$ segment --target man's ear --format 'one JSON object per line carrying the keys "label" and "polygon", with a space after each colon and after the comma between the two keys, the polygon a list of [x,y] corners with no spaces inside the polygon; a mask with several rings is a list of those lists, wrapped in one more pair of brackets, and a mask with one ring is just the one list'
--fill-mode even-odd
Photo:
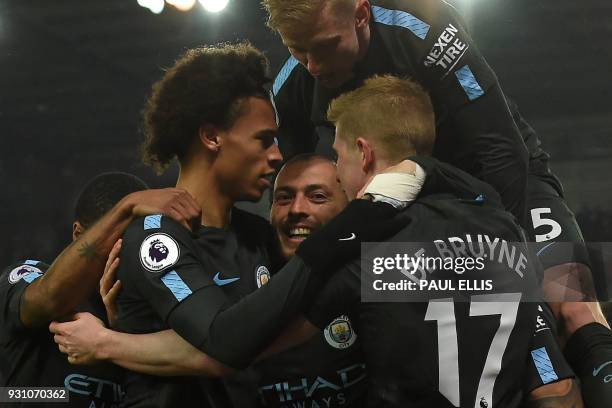
{"label": "man's ear", "polygon": [[375,162],[374,152],[370,143],[365,139],[359,136],[356,140],[357,147],[359,151],[361,156],[362,170],[365,174],[367,174],[374,169],[374,160]]}
{"label": "man's ear", "polygon": [[358,0],[356,4],[355,13],[355,23],[357,28],[361,28],[369,25],[370,19],[370,2],[367,0]]}
{"label": "man's ear", "polygon": [[75,221],[73,222],[72,239],[74,241],[76,241],[81,234],[85,231],[85,229],[79,221]]}
{"label": "man's ear", "polygon": [[200,141],[203,147],[207,150],[211,152],[216,154],[220,151],[222,142],[221,141],[219,129],[215,125],[205,124],[199,127],[198,133]]}

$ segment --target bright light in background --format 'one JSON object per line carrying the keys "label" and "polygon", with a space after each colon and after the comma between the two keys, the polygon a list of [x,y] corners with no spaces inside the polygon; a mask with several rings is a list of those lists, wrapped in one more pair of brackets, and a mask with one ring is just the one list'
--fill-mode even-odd
{"label": "bright light in background", "polygon": [[200,3],[207,11],[212,12],[218,12],[224,9],[228,4],[229,0],[199,0]]}
{"label": "bright light in background", "polygon": [[138,4],[143,7],[147,8],[152,12],[156,14],[160,14],[163,10],[165,5],[164,0],[137,0]]}
{"label": "bright light in background", "polygon": [[188,11],[193,8],[196,3],[196,0],[166,0],[167,3],[177,8],[178,10],[183,11]]}

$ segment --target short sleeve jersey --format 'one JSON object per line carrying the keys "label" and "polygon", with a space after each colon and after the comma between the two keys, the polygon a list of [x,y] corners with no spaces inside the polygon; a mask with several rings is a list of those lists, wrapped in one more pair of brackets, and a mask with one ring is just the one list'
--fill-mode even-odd
{"label": "short sleeve jersey", "polygon": [[[24,293],[28,286],[47,271],[49,265],[35,260],[27,260],[9,267],[0,274],[0,370],[1,386],[28,387],[64,387],[71,402],[53,404],[23,403],[24,407],[36,406],[81,407],[117,407],[122,398],[123,369],[109,364],[91,366],[75,366],[68,363],[65,355],[61,353],[46,325],[34,329],[23,326],[20,316],[20,306]],[[77,310],[90,312],[100,319],[105,320],[105,311],[99,296],[93,294],[90,300],[79,306]],[[8,407],[21,405],[6,403]]]}

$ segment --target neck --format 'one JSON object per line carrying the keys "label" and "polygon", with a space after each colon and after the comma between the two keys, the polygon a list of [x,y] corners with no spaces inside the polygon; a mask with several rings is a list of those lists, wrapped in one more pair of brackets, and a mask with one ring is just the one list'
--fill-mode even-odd
{"label": "neck", "polygon": [[410,160],[396,161],[391,161],[384,159],[380,158],[373,163],[370,171],[365,175],[365,181],[364,185],[363,190],[368,186],[377,175],[385,173],[392,173],[409,174],[416,175],[416,163]]}
{"label": "neck", "polygon": [[231,209],[234,204],[234,200],[228,197],[223,195],[209,163],[208,160],[202,159],[191,161],[192,165],[181,166],[180,172],[176,187],[181,188],[189,192],[200,206],[202,213],[201,223],[206,226],[222,228],[228,225],[230,221]]}

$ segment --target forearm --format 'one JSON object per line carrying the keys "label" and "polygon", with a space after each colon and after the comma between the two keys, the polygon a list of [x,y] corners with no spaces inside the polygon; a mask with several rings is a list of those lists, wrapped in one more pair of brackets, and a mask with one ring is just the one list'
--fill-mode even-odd
{"label": "forearm", "polygon": [[138,335],[118,332],[105,329],[99,339],[99,344],[96,350],[96,358],[100,360],[106,360],[130,370],[146,374],[162,376],[193,375],[204,375],[212,377],[218,377],[230,374],[233,371],[195,348],[171,330],[155,333]]}
{"label": "forearm", "polygon": [[20,308],[20,316],[24,325],[28,327],[37,327],[59,318],[73,311],[77,305],[83,302],[97,286],[104,269],[107,254],[133,218],[132,213],[134,205],[127,196],[95,225],[90,228],[78,239],[72,243],[58,256],[45,274],[30,285],[24,293]]}
{"label": "forearm", "polygon": [[[219,312],[210,326],[208,336],[201,348],[205,353],[232,367],[239,368],[248,366],[266,346],[270,344],[280,333],[296,314],[303,310],[311,297],[312,290],[318,283],[318,278],[311,276],[312,272],[296,256],[277,274],[271,279],[269,283],[225,310]],[[241,333],[237,333],[236,327],[241,328]],[[241,334],[248,333],[248,340]]]}

